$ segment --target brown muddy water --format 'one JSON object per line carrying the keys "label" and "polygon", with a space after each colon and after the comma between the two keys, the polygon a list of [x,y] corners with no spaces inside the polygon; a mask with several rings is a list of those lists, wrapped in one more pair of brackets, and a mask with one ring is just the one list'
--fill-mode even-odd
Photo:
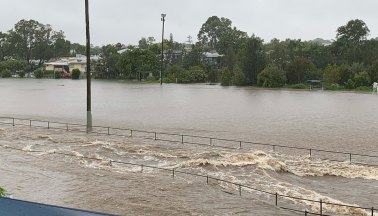
{"label": "brown muddy water", "polygon": [[[117,160],[206,175],[250,186],[262,190],[300,198],[367,207],[378,207],[378,167],[349,164],[347,156],[344,163],[312,158],[306,153],[274,152],[269,149],[225,149],[207,146],[184,145],[159,141],[91,134],[70,131],[0,125],[0,185],[5,187],[14,198],[125,215],[305,215],[275,208],[275,197],[247,189],[239,196],[238,188],[230,184],[210,180],[209,185],[203,178],[177,174],[174,179],[168,171],[136,167],[110,163],[109,160]],[[377,155],[378,95],[336,92],[312,91],[259,90],[251,88],[225,88],[218,86],[194,85],[165,85],[161,87],[156,84],[137,85],[118,82],[94,81],[93,86],[93,108],[94,124],[118,127],[238,139],[300,147],[317,148]],[[85,82],[66,80],[0,80],[1,116],[11,116],[81,123],[85,122]],[[279,198],[279,205],[315,212],[319,212],[319,204],[287,198]],[[371,215],[368,211],[325,205],[323,213],[334,215]],[[82,156],[99,158],[98,162],[86,159]],[[66,156],[55,153],[66,153]]]}

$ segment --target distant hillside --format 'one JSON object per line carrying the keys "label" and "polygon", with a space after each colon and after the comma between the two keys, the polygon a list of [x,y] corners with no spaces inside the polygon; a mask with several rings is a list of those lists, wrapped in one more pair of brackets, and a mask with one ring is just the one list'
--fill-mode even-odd
{"label": "distant hillside", "polygon": [[311,41],[311,42],[324,45],[329,45],[333,42],[330,40],[326,40],[321,38],[317,38]]}

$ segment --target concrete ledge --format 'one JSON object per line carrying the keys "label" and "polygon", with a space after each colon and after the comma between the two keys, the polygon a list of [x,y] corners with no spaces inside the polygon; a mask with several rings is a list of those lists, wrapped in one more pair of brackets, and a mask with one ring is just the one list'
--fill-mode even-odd
{"label": "concrete ledge", "polygon": [[56,206],[37,203],[19,200],[1,197],[0,200],[0,215],[3,216],[114,216],[111,214],[107,214],[76,209],[70,208],[60,207]]}

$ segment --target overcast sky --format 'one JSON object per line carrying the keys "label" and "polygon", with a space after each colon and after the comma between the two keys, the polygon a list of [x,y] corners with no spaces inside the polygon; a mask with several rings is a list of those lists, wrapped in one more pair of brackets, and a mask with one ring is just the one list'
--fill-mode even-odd
{"label": "overcast sky", "polygon": [[[334,39],[338,27],[345,24],[352,19],[363,19],[369,28],[371,37],[378,37],[378,0],[90,0],[91,42],[95,45],[101,45],[120,42],[126,44],[137,44],[141,37],[152,36],[161,41],[161,24],[160,13],[166,13],[166,38],[171,32],[177,42],[185,42],[189,34],[195,39],[202,24],[211,16],[225,17],[230,19],[237,28],[250,34],[254,34],[269,42],[273,38],[283,39],[290,38],[309,40],[316,38]],[[68,40],[85,44],[85,29],[84,0],[0,0],[1,9],[0,16],[0,31],[7,31],[13,27],[15,23],[22,19],[33,19],[46,24],[51,24],[54,30],[63,30]]]}

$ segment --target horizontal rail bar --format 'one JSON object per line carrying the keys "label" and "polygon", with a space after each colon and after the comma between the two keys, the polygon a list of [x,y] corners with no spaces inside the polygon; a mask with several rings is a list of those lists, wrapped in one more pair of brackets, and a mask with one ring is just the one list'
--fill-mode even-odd
{"label": "horizontal rail bar", "polygon": [[[103,161],[108,161],[112,163],[118,163],[122,164],[148,168],[162,170],[166,171],[170,171],[174,170],[174,172],[179,173],[185,174],[198,177],[201,177],[218,181],[231,184],[237,186],[240,188],[245,188],[265,193],[272,195],[278,195],[276,196],[287,198],[316,203],[321,203],[331,205],[335,205],[349,208],[353,208],[367,210],[371,210],[374,212],[375,209],[370,207],[369,208],[349,205],[340,204],[315,200],[308,199],[290,196],[271,192],[258,189],[245,185],[239,183],[217,178],[202,174],[198,174],[189,172],[166,168],[143,164],[139,164],[130,162],[126,162],[117,160],[111,160],[82,156],[77,156],[72,154],[61,152],[55,151],[53,152],[47,152],[49,154],[54,154],[72,157],[77,157],[86,159],[90,160]],[[21,151],[25,151],[22,149],[13,147],[5,145],[0,145],[0,147]],[[47,153],[44,151],[34,150],[30,150],[26,152],[39,153]],[[289,210],[294,210],[293,208]]]}

